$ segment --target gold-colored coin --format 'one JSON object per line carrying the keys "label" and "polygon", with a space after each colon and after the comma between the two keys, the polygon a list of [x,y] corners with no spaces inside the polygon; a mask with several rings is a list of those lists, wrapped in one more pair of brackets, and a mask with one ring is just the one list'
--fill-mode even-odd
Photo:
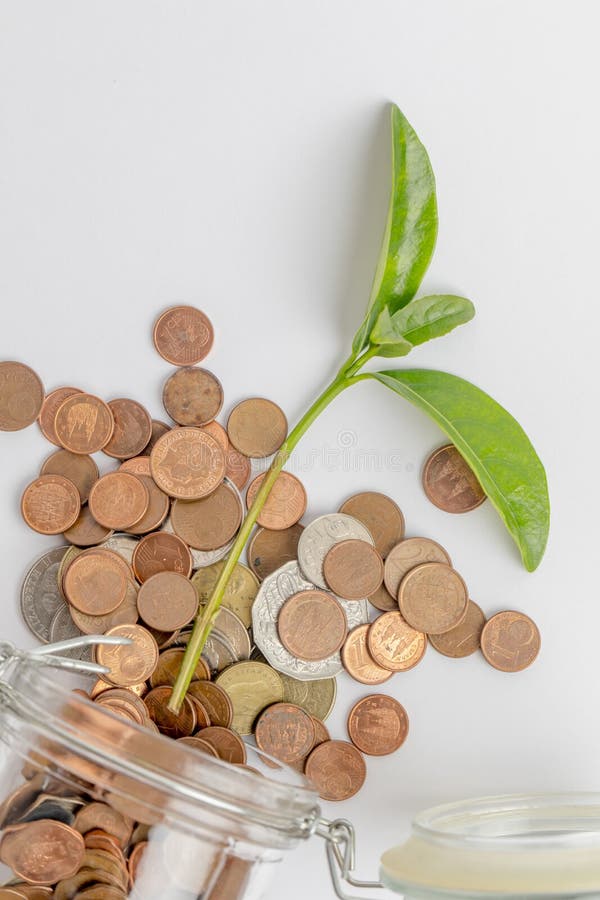
{"label": "gold-colored coin", "polygon": [[[237,563],[224,594],[222,605],[234,612],[242,621],[248,629],[251,625],[251,611],[259,586],[258,580],[248,567],[240,563]],[[198,593],[201,606],[205,604],[209,599],[226,562],[220,561],[209,566],[198,569],[191,579]]]}
{"label": "gold-colored coin", "polygon": [[266,664],[252,661],[244,661],[232,665],[218,676],[215,683],[229,694],[234,710],[232,728],[240,734],[251,734],[256,719],[264,709],[274,703],[283,701],[284,692],[282,680],[277,672]]}
{"label": "gold-colored coin", "polygon": [[283,673],[279,673],[284,689],[284,702],[297,705],[318,719],[323,720],[327,719],[335,704],[337,692],[337,683],[335,678],[320,679],[307,682],[296,679]]}

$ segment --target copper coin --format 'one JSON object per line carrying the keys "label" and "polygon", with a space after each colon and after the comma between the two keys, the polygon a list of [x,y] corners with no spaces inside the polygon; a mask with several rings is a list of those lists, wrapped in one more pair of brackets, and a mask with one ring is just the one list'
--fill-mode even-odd
{"label": "copper coin", "polygon": [[191,736],[187,736],[177,739],[179,743],[186,745],[206,753],[214,758],[219,758],[218,753],[212,745],[205,741],[197,734]]}
{"label": "copper coin", "polygon": [[135,882],[138,870],[145,851],[148,845],[148,841],[141,841],[133,846],[129,854],[127,864],[132,884]]}
{"label": "copper coin", "polygon": [[214,374],[205,369],[197,367],[190,367],[177,370],[165,383],[163,391],[163,404],[169,416],[177,423],[184,426],[203,426],[209,423],[218,415],[223,403],[223,389],[221,384]]}
{"label": "copper coin", "polygon": [[197,428],[182,428],[172,430],[158,440],[150,456],[152,476],[159,487],[170,496],[185,500],[202,499],[216,489],[223,480],[225,473],[225,455],[219,443],[210,435]]}
{"label": "copper coin", "polygon": [[126,708],[131,711],[134,719],[140,724],[144,724],[148,717],[147,709],[142,699],[136,696],[130,691],[125,688],[113,688],[101,693],[95,700],[96,704],[105,708],[116,710],[121,706],[121,708]]}
{"label": "copper coin", "polygon": [[328,729],[320,719],[313,715],[311,715],[315,729],[315,741],[314,746],[317,746],[322,743],[331,739]]}
{"label": "copper coin", "polygon": [[119,470],[115,472],[110,472],[95,482],[90,492],[89,501],[90,510],[96,521],[108,528],[119,530],[124,530],[131,527],[141,520],[148,508],[150,499],[147,487],[140,479],[130,473]]}
{"label": "copper coin", "polygon": [[396,611],[390,611],[377,618],[371,625],[367,634],[367,645],[369,652],[376,663],[380,666],[394,672],[409,670],[418,664],[422,659],[427,647],[427,639],[424,633],[414,629],[405,621],[400,612]]}
{"label": "copper coin", "polygon": [[225,453],[228,453],[229,441],[225,428],[219,423],[213,420],[206,425],[202,427],[202,431],[209,434],[218,442]]}
{"label": "copper coin", "polygon": [[397,598],[401,581],[409,571],[419,565],[429,562],[439,562],[451,565],[450,559],[443,547],[436,542],[427,538],[413,537],[402,541],[395,546],[386,557],[384,569],[384,580],[386,589],[392,597]]}
{"label": "copper coin", "polygon": [[194,705],[186,695],[184,699],[179,712],[175,713],[168,709],[167,705],[170,699],[172,691],[170,686],[159,686],[150,690],[143,700],[151,718],[156,724],[162,733],[172,738],[178,738],[191,735],[196,727],[196,714]]}
{"label": "copper coin", "polygon": [[82,508],[79,516],[75,523],[68,529],[64,533],[64,537],[71,543],[79,547],[89,547],[100,544],[112,534],[112,529],[107,529],[96,522],[91,513],[87,505]]}
{"label": "copper coin", "polygon": [[41,410],[44,398],[44,389],[41,381],[35,372],[26,365],[16,362],[0,362],[0,431],[13,431],[20,430],[32,424],[37,418]]}
{"label": "copper coin", "polygon": [[103,615],[91,615],[83,613],[71,605],[69,610],[72,620],[83,634],[103,634],[112,627],[123,624],[136,624],[138,620],[137,597],[138,589],[134,581],[128,581],[125,598],[114,611]]}
{"label": "copper coin", "polygon": [[481,636],[481,648],[484,656],[488,663],[498,670],[506,672],[516,672],[521,671],[531,665],[538,656],[541,644],[541,639],[539,631],[533,620],[524,614],[514,611],[503,611],[490,618],[484,627]]}
{"label": "copper coin", "polygon": [[152,434],[152,424],[150,416],[144,407],[136,401],[126,398],[111,400],[108,404],[114,418],[114,431],[109,441],[103,448],[104,453],[114,458],[125,459],[136,456],[141,453],[150,441]]}
{"label": "copper coin", "polygon": [[240,491],[246,485],[251,473],[251,463],[248,457],[245,456],[234,448],[229,441],[226,452],[226,470],[225,474],[235,485]]}
{"label": "copper coin", "polygon": [[339,801],[348,799],[356,794],[364,784],[366,777],[366,765],[362,755],[353,744],[343,741],[334,740],[321,743],[310,754],[306,763],[305,770],[306,776],[314,785],[322,799],[332,801]]}
{"label": "copper coin", "polygon": [[50,455],[44,462],[40,471],[41,475],[51,474],[63,476],[73,483],[78,489],[82,503],[86,502],[89,496],[90,489],[99,476],[98,468],[95,462],[90,456],[83,454],[75,454],[63,449],[59,449]]}
{"label": "copper coin", "polygon": [[219,726],[211,726],[202,730],[201,735],[202,739],[210,744],[217,752],[220,759],[232,763],[246,763],[247,754],[244,743],[238,734],[233,730]]}
{"label": "copper coin", "polygon": [[71,387],[61,387],[47,394],[43,402],[38,419],[38,423],[42,432],[46,439],[57,446],[60,446],[60,442],[56,433],[55,426],[55,420],[56,414],[61,404],[68,398],[74,395],[82,392],[80,389]]}
{"label": "copper coin", "polygon": [[80,512],[81,504],[79,492],[74,484],[65,477],[49,474],[41,476],[27,486],[22,496],[21,503],[21,509],[24,520],[32,529],[42,534],[51,535],[62,533],[76,522]]}
{"label": "copper coin", "polygon": [[133,553],[132,564],[137,579],[142,583],[149,578],[159,572],[170,571],[179,573],[187,578],[191,575],[193,562],[190,552],[186,544],[178,536],[165,532],[160,532],[143,537],[136,546]]}
{"label": "copper coin", "polygon": [[280,448],[287,435],[288,425],[286,417],[281,408],[271,401],[264,398],[252,398],[241,402],[235,406],[230,415],[227,424],[229,438],[234,447],[246,456],[252,458],[262,458],[270,456]]}
{"label": "copper coin", "polygon": [[186,695],[186,699],[188,699],[194,708],[196,719],[196,728],[200,729],[211,726],[210,718],[207,710],[202,701],[188,692]]}
{"label": "copper coin", "polygon": [[149,456],[152,450],[159,439],[161,437],[171,431],[171,426],[159,420],[153,419],[151,421],[151,437],[148,443],[140,455]]}
{"label": "copper coin", "polygon": [[[283,530],[291,527],[298,522],[305,512],[307,503],[307,496],[304,487],[298,478],[288,472],[280,472],[257,518],[257,524],[272,530]],[[247,490],[246,501],[248,509],[251,507],[264,480],[266,474],[261,474],[252,481]]]}
{"label": "copper coin", "polygon": [[361,492],[350,497],[341,505],[339,512],[353,516],[365,525],[374,539],[376,548],[384,559],[396,544],[404,538],[405,526],[404,516],[395,502],[387,496],[378,492]]}
{"label": "copper coin", "polygon": [[[161,652],[155,669],[150,678],[151,687],[155,687],[165,685],[173,686],[175,682],[185,655],[185,649],[178,647],[172,647]],[[210,679],[210,671],[204,659],[200,658],[194,671],[193,678],[187,693],[189,693],[193,684],[199,683],[199,680],[206,680]],[[199,698],[203,703],[203,697]]]}
{"label": "copper coin", "polygon": [[151,469],[149,456],[141,455],[124,460],[119,467],[119,471],[128,472],[137,476],[143,476],[151,478]]}
{"label": "copper coin", "polygon": [[178,366],[186,366],[193,365],[206,357],[213,344],[214,336],[212,324],[206,315],[195,307],[183,305],[169,308],[155,322],[153,333],[153,340],[157,351],[166,361]]}
{"label": "copper coin", "polygon": [[166,519],[170,509],[170,498],[159,488],[151,477],[144,475],[136,475],[147,488],[149,499],[148,508],[140,520],[134,525],[129,527],[127,530],[130,534],[137,535],[146,534],[158,528]]}
{"label": "copper coin", "polygon": [[247,550],[248,564],[258,579],[262,580],[285,563],[296,559],[298,542],[304,527],[298,523],[289,528],[279,531],[274,531],[263,528],[258,529],[252,537]]}
{"label": "copper coin", "polygon": [[82,553],[71,562],[63,577],[63,590],[69,603],[83,613],[98,616],[113,612],[124,600],[127,592],[127,579],[118,561],[109,556],[95,552],[89,553]]}
{"label": "copper coin", "polygon": [[460,658],[467,657],[480,649],[481,641],[481,634],[487,619],[480,607],[474,601],[469,600],[466,616],[461,623],[443,634],[430,635],[429,640],[433,647],[447,657]]}
{"label": "copper coin", "polygon": [[53,884],[76,873],[81,866],[86,846],[80,833],[67,825],[53,819],[40,819],[31,822],[10,827],[4,831],[0,845],[0,860],[18,876],[33,884]]}
{"label": "copper coin", "polygon": [[110,409],[107,404],[97,397],[84,393],[78,393],[66,399],[59,408],[55,417],[55,428],[57,437],[62,447],[75,453],[91,454],[100,450],[107,444],[112,435],[114,427],[114,420]]}
{"label": "copper coin", "polygon": [[430,634],[442,634],[461,623],[466,614],[468,606],[468,592],[462,577],[451,567],[443,563],[426,563],[411,570],[402,580],[398,596],[400,610],[404,618],[412,627]]}
{"label": "copper coin", "polygon": [[139,591],[137,601],[139,614],[144,623],[153,628],[163,631],[174,631],[189,623],[194,617],[198,609],[199,600],[196,590],[189,580],[182,575],[174,572],[159,572],[148,579],[143,583]]}
{"label": "copper coin", "polygon": [[189,546],[195,549],[207,551],[214,550],[225,545],[238,531],[242,518],[242,507],[237,492],[224,482],[206,498],[193,501],[174,500],[171,515],[171,523],[174,531]]}
{"label": "copper coin", "polygon": [[99,802],[91,802],[85,806],[77,813],[73,827],[83,835],[94,829],[100,829],[117,839],[121,847],[127,846],[131,837],[133,826],[132,820],[128,818],[109,805]]}
{"label": "copper coin", "polygon": [[408,734],[409,726],[408,716],[403,706],[392,697],[382,694],[373,694],[359,700],[353,707],[349,715],[347,725],[350,738],[353,744],[366,755],[382,756],[395,752],[404,742]]}
{"label": "copper coin", "polygon": [[132,643],[128,645],[100,645],[96,647],[95,654],[98,663],[107,667],[110,671],[102,677],[115,686],[123,686],[134,685],[148,679],[154,670],[158,661],[158,647],[155,640],[148,630],[139,625],[119,625],[108,630],[107,634],[130,639]]}
{"label": "copper coin", "polygon": [[454,445],[449,444],[434,451],[426,461],[422,478],[424,490],[429,500],[440,509],[450,513],[463,513],[475,509],[485,501],[486,495],[473,471]]}
{"label": "copper coin", "polygon": [[270,706],[262,712],[257,721],[255,729],[255,736],[258,747],[266,753],[288,764],[295,762],[306,757],[314,745],[315,739],[315,726],[311,716],[299,707],[288,703],[277,703]]}
{"label": "copper coin", "polygon": [[281,608],[277,622],[278,633],[283,646],[297,658],[309,661],[317,661],[325,659],[339,651],[344,642],[347,632],[347,620],[340,603],[331,595],[319,589],[310,589],[296,594],[289,598]]}
{"label": "copper coin", "polygon": [[370,544],[365,541],[354,539],[350,539],[334,544],[325,556],[323,564],[323,575],[330,589],[336,594],[346,600],[359,600],[372,594],[382,585],[384,568],[383,561],[378,551]]}
{"label": "copper coin", "polygon": [[188,689],[188,695],[199,700],[203,705],[208,713],[211,725],[215,725],[228,728],[232,725],[234,711],[232,703],[227,693],[216,684],[207,680],[201,680],[197,681],[192,681]]}
{"label": "copper coin", "polygon": [[348,674],[358,682],[369,685],[381,684],[391,678],[393,672],[377,664],[370,653],[367,644],[367,637],[370,625],[364,624],[353,629],[348,635],[341,651],[342,662]]}
{"label": "copper coin", "polygon": [[374,593],[367,598],[369,602],[372,606],[380,611],[384,612],[398,609],[398,603],[396,598],[391,596],[383,583]]}

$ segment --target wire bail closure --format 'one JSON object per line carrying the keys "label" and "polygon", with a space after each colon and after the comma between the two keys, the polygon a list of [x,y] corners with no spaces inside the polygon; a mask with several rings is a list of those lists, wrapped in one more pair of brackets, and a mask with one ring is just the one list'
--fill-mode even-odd
{"label": "wire bail closure", "polygon": [[345,884],[363,891],[385,888],[380,881],[365,881],[357,879],[352,874],[355,868],[356,848],[356,834],[353,824],[345,819],[338,819],[330,821],[320,817],[314,833],[323,838],[326,843],[326,853],[332,882],[335,893],[339,900],[370,900],[366,894],[357,895],[346,893]]}
{"label": "wire bail closure", "polygon": [[58,642],[47,644],[37,648],[24,651],[17,648],[10,642],[6,641],[0,642],[0,671],[14,660],[25,659],[35,664],[93,676],[102,676],[110,671],[107,667],[91,661],[73,659],[60,655],[65,651],[103,645],[128,645],[132,643],[129,638],[105,635],[83,635]]}

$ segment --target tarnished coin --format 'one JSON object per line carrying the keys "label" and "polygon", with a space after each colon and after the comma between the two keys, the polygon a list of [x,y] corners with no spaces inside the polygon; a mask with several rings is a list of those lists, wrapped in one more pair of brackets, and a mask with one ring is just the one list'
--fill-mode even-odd
{"label": "tarnished coin", "polygon": [[490,618],[484,627],[481,636],[481,649],[486,660],[496,669],[506,672],[516,672],[521,671],[531,665],[538,656],[541,644],[541,638],[537,626],[532,619],[522,613],[514,611],[503,611]]}
{"label": "tarnished coin", "polygon": [[181,428],[172,430],[158,440],[150,455],[152,476],[160,489],[172,497],[187,500],[199,499],[208,495],[217,488],[224,478],[226,465],[223,450],[214,437],[196,428]]}
{"label": "tarnished coin", "polygon": [[212,324],[206,315],[198,309],[191,306],[182,305],[169,308],[156,319],[153,331],[153,339],[156,350],[166,361],[178,366],[186,366],[193,365],[206,357],[212,347],[214,336]]}
{"label": "tarnished coin", "polygon": [[150,499],[148,489],[141,479],[129,473],[120,470],[103,475],[92,487],[89,498],[89,506],[93,516],[99,524],[112,529],[121,530],[129,528],[141,520],[148,508]]}
{"label": "tarnished coin", "polygon": [[215,683],[228,694],[233,706],[233,714],[232,727],[240,734],[251,734],[256,719],[266,707],[283,700],[283,684],[277,672],[266,664],[252,661],[244,661],[233,665],[224,671],[216,678]]}
{"label": "tarnished coin", "polygon": [[417,665],[422,659],[427,647],[427,639],[424,633],[413,628],[406,622],[399,611],[390,611],[377,618],[371,625],[367,634],[367,645],[369,653],[378,665],[393,672],[406,671]]}
{"label": "tarnished coin", "polygon": [[245,745],[241,738],[234,730],[224,728],[220,726],[211,726],[202,730],[202,740],[207,741],[217,752],[220,759],[235,764],[246,763],[247,755]]}
{"label": "tarnished coin", "polygon": [[195,589],[189,580],[182,575],[175,572],[159,572],[143,582],[137,597],[137,604],[140,617],[145,624],[155,629],[163,631],[174,631],[189,623],[194,617],[198,609],[198,597]]}
{"label": "tarnished coin", "polygon": [[184,426],[204,426],[210,422],[218,415],[223,403],[223,389],[220,382],[213,373],[205,369],[197,367],[187,367],[179,369],[169,377],[164,386],[163,393],[163,404],[169,416],[177,423]]}
{"label": "tarnished coin", "polygon": [[[236,614],[247,629],[251,626],[252,618],[251,612],[253,603],[258,590],[259,584],[254,574],[243,564],[237,563],[225,590],[222,601],[222,605]],[[199,599],[201,604],[208,602],[225,564],[222,560],[195,572],[191,579],[198,593]]]}
{"label": "tarnished coin", "polygon": [[468,606],[468,591],[463,579],[454,569],[443,563],[426,563],[411,570],[402,580],[398,596],[400,611],[408,624],[420,631],[430,634],[442,634],[461,623],[466,614]]}
{"label": "tarnished coin", "polygon": [[271,401],[264,398],[250,398],[237,404],[230,414],[227,424],[227,430],[230,441],[236,449],[246,456],[252,458],[265,458],[276,452],[282,445],[287,435],[288,426],[286,417],[281,408]]}
{"label": "tarnished coin", "polygon": [[[174,686],[174,685],[185,654],[185,650],[179,647],[172,647],[161,652],[155,669],[150,677],[150,683],[152,687],[164,685]],[[198,662],[194,671],[192,685],[198,680],[206,680],[210,679],[210,671],[205,661],[201,658]]]}
{"label": "tarnished coin", "polygon": [[[256,520],[259,525],[272,530],[281,530],[290,528],[298,522],[306,510],[307,500],[306,492],[300,480],[290,473],[284,471],[279,474]],[[263,482],[265,477],[264,473],[255,478],[248,487],[246,498],[246,506],[250,509]]]}
{"label": "tarnished coin", "polygon": [[68,602],[83,613],[98,616],[113,612],[125,600],[128,579],[118,561],[110,554],[94,550],[90,552],[85,552],[76,557],[65,572],[63,579],[63,589]]}
{"label": "tarnished coin", "polygon": [[111,400],[108,404],[114,419],[114,431],[109,441],[103,448],[104,453],[114,458],[125,459],[136,456],[141,453],[150,441],[152,434],[152,421],[146,409],[136,401],[126,398]]}
{"label": "tarnished coin", "polygon": [[114,420],[110,409],[107,404],[97,397],[84,393],[78,393],[66,399],[59,408],[55,417],[55,428],[57,437],[62,447],[75,453],[91,454],[100,450],[107,444],[112,435],[114,427]]}
{"label": "tarnished coin", "polygon": [[141,583],[159,572],[170,571],[175,572],[188,578],[192,571],[192,558],[186,543],[176,536],[163,531],[147,535],[141,539],[135,548],[132,559],[133,569],[137,578]]}
{"label": "tarnished coin", "polygon": [[44,398],[44,390],[41,380],[31,368],[19,362],[3,361],[0,365],[0,431],[15,431],[20,430],[32,424],[37,418],[41,410]]}
{"label": "tarnished coin", "polygon": [[385,587],[392,597],[397,598],[401,581],[409,571],[419,565],[429,562],[437,562],[451,565],[450,558],[444,548],[436,542],[427,538],[413,537],[402,541],[394,547],[385,559],[384,574]]}
{"label": "tarnished coin", "polygon": [[306,762],[305,771],[307,778],[312,782],[322,799],[332,801],[339,801],[347,799],[355,795],[362,787],[366,778],[366,765],[362,755],[353,744],[343,741],[333,740],[323,742],[313,749]]}
{"label": "tarnished coin", "polygon": [[207,680],[190,682],[187,695],[199,700],[207,711],[210,720],[210,724],[228,728],[232,725],[234,714],[233,705],[228,693],[217,684]]}
{"label": "tarnished coin", "polygon": [[264,528],[259,528],[254,534],[250,541],[247,551],[248,563],[257,578],[261,580],[286,563],[295,560],[297,556],[298,543],[304,527],[298,523],[289,528],[279,531],[274,531]]}
{"label": "tarnished coin", "polygon": [[287,764],[293,763],[305,758],[314,746],[316,734],[315,727],[312,717],[301,708],[292,704],[280,702],[272,705],[263,711],[256,722],[255,735],[257,745],[263,751]]}
{"label": "tarnished coin", "polygon": [[234,448],[229,441],[226,452],[226,475],[236,486],[241,491],[250,478],[251,470],[251,463],[248,457],[247,457]]}
{"label": "tarnished coin", "polygon": [[382,694],[372,694],[359,700],[353,707],[348,718],[348,733],[353,744],[360,750],[368,755],[381,756],[395,752],[404,742],[408,734],[409,726],[408,716],[403,706],[392,697]]}
{"label": "tarnished coin", "polygon": [[95,654],[98,663],[107,667],[110,671],[102,677],[115,686],[124,686],[136,684],[149,678],[155,668],[158,661],[158,647],[155,640],[148,630],[139,625],[119,625],[108,630],[107,635],[123,637],[131,640],[131,644],[125,645],[100,645],[96,647]]}
{"label": "tarnished coin", "polygon": [[383,582],[384,565],[380,554],[371,544],[360,540],[346,540],[333,545],[326,555],[323,562],[323,576],[329,588],[336,594],[346,600],[359,600],[369,596],[376,592]]}
{"label": "tarnished coin", "polygon": [[0,860],[18,876],[34,884],[50,885],[75,874],[79,869],[83,860],[85,847],[82,835],[69,826],[51,819],[41,819],[29,823],[11,826],[4,831],[0,844]]}
{"label": "tarnished coin", "polygon": [[323,575],[323,562],[328,552],[335,544],[345,540],[356,539],[365,541],[373,545],[373,540],[367,528],[360,522],[349,515],[338,513],[333,513],[318,517],[305,527],[300,537],[298,545],[298,561],[305,578],[317,586],[326,589],[327,585]]}
{"label": "tarnished coin", "polygon": [[341,605],[332,595],[320,590],[313,589],[297,593],[287,600],[280,610],[277,622],[278,632],[281,642],[287,650],[299,659],[310,661],[321,661],[338,652],[345,640],[347,633],[347,621]]}
{"label": "tarnished coin", "polygon": [[50,641],[50,626],[55,615],[65,604],[58,587],[57,575],[59,566],[65,552],[68,548],[61,546],[48,551],[35,561],[25,577],[21,590],[21,611],[26,624],[35,636],[45,643]]}
{"label": "tarnished coin", "polygon": [[74,454],[67,450],[59,449],[50,455],[44,462],[40,471],[40,475],[57,475],[66,478],[76,486],[80,495],[81,503],[85,503],[89,496],[90,489],[99,476],[99,471],[95,462],[90,456],[83,454]]}
{"label": "tarnished coin", "polygon": [[38,418],[38,423],[43,434],[46,439],[57,446],[60,446],[60,442],[56,433],[55,426],[55,420],[56,414],[61,404],[68,398],[74,395],[82,392],[80,389],[71,387],[60,387],[47,394],[43,402]]}
{"label": "tarnished coin", "polygon": [[429,500],[440,509],[450,513],[463,513],[475,509],[485,501],[486,495],[473,471],[454,445],[450,444],[436,449],[426,461],[422,478],[424,490]]}
{"label": "tarnished coin", "polygon": [[324,720],[328,718],[335,704],[337,692],[337,683],[336,678],[327,678],[309,681],[301,681],[283,673],[279,673],[283,684],[284,692],[283,701],[299,706],[318,720]]}
{"label": "tarnished coin", "polygon": [[42,475],[28,485],[22,496],[21,503],[21,509],[24,520],[32,529],[42,534],[51,535],[60,534],[73,525],[78,518],[81,506],[81,502],[78,490],[72,482],[60,475]]}
{"label": "tarnished coin", "polygon": [[339,513],[345,513],[357,519],[365,525],[373,538],[375,546],[384,559],[394,546],[404,538],[405,526],[404,517],[400,509],[392,499],[382,493],[369,491],[355,494],[346,500],[339,509]]}
{"label": "tarnished coin", "polygon": [[137,598],[138,588],[134,581],[128,580],[125,598],[114,611],[104,615],[91,615],[81,612],[73,606],[70,606],[70,613],[76,626],[85,634],[103,634],[111,628],[123,624],[136,624],[138,620]]}
{"label": "tarnished coin", "polygon": [[83,807],[77,815],[74,827],[83,835],[94,829],[100,828],[106,833],[116,838],[121,847],[127,846],[131,837],[133,828],[133,821],[109,805],[99,802],[92,802]]}
{"label": "tarnished coin", "polygon": [[392,677],[393,672],[377,664],[368,650],[367,639],[369,627],[367,623],[354,629],[347,637],[341,652],[342,662],[348,674],[358,682],[369,685],[374,685],[383,683]]}
{"label": "tarnished coin", "polygon": [[481,634],[487,619],[480,607],[474,601],[469,600],[466,616],[461,623],[443,634],[431,634],[428,639],[434,648],[447,657],[456,658],[466,657],[480,650]]}
{"label": "tarnished coin", "polygon": [[149,502],[147,510],[139,521],[128,529],[131,534],[138,535],[145,534],[159,528],[166,518],[169,513],[170,507],[170,499],[167,494],[160,490],[152,478],[144,475],[136,475],[147,488],[149,497]]}
{"label": "tarnished coin", "polygon": [[148,443],[140,455],[149,456],[152,450],[159,439],[161,437],[166,434],[171,430],[171,426],[159,420],[153,419],[151,421],[151,437]]}
{"label": "tarnished coin", "polygon": [[159,686],[149,691],[145,696],[142,701],[146,706],[151,719],[155,722],[161,733],[175,739],[190,735],[196,730],[196,716],[195,707],[189,697],[185,696],[179,712],[175,713],[168,708],[168,704],[171,694],[171,686]]}
{"label": "tarnished coin", "polygon": [[210,551],[223,546],[237,533],[242,519],[243,511],[237,490],[224,481],[208,496],[202,499],[190,501],[175,500],[171,513],[171,522],[174,532],[194,549]]}

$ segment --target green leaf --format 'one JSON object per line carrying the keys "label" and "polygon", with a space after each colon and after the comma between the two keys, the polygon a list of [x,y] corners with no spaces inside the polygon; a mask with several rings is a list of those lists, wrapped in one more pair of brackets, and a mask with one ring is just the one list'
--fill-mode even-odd
{"label": "green leaf", "polygon": [[407,306],[395,313],[392,319],[394,329],[414,346],[421,344],[429,340],[445,335],[458,326],[470,321],[475,316],[475,309],[471,301],[465,298],[453,295],[431,295],[412,300]]}
{"label": "green leaf", "polygon": [[381,312],[372,330],[370,338],[371,343],[377,347],[377,355],[385,357],[398,357],[407,355],[413,348],[413,345],[403,337],[402,333],[395,327],[394,320],[386,306]]}
{"label": "green leaf", "polygon": [[518,422],[491,397],[472,384],[456,376],[440,371],[414,369],[368,373],[359,377],[373,377],[424,411],[433,418],[454,444],[472,469],[512,535],[520,550],[525,567],[531,572],[540,564],[545,548],[549,531],[550,509],[545,470],[530,441]]}
{"label": "green leaf", "polygon": [[368,345],[370,332],[382,309],[387,306],[392,314],[407,304],[416,293],[432,257],[437,234],[437,207],[434,176],[426,150],[405,117],[396,105],[391,105],[392,181],[387,222],[366,316],[354,339],[353,349],[356,354]]}

